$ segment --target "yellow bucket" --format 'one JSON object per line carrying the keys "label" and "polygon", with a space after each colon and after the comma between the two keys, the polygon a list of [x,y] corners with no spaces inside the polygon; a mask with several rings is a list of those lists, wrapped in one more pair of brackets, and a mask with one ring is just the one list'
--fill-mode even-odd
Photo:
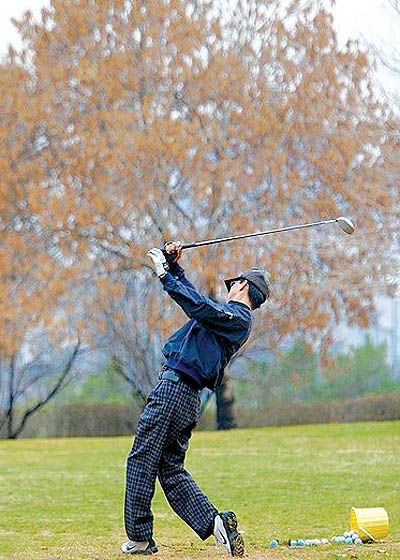
{"label": "yellow bucket", "polygon": [[386,511],[383,507],[371,508],[359,508],[351,507],[351,516],[350,520],[352,529],[357,531],[362,541],[374,540],[373,541],[386,537],[388,534],[389,526],[388,515]]}

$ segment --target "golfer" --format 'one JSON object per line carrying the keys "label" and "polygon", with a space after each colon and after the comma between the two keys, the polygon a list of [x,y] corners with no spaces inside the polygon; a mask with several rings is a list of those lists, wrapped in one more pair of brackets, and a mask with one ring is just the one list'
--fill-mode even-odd
{"label": "golfer", "polygon": [[179,242],[166,243],[164,251],[154,247],[147,254],[166,292],[183,310],[190,320],[169,339],[162,350],[166,361],[159,376],[159,381],[150,394],[140,417],[133,446],[127,460],[124,518],[128,541],[122,544],[122,552],[129,554],[152,554],[158,552],[153,537],[153,517],[151,506],[157,475],[169,503],[175,512],[204,540],[213,535],[232,556],[242,556],[244,552],[243,540],[238,531],[236,515],[231,511],[220,512],[207,498],[184,468],[184,460],[190,438],[199,416],[200,390],[206,387],[213,390],[221,383],[224,370],[232,357],[249,337],[252,321],[252,311],[262,305],[269,295],[268,283],[260,269],[253,268],[225,282],[228,292],[227,301],[223,304],[201,295],[186,278],[178,262],[183,250]]}

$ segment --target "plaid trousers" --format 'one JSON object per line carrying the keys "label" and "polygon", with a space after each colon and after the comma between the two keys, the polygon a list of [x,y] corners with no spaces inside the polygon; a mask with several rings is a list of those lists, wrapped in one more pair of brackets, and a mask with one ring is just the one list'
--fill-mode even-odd
{"label": "plaid trousers", "polygon": [[153,515],[151,509],[151,503],[155,489],[156,477],[158,477],[169,504],[176,513],[204,540],[211,535],[213,521],[218,512],[194,481],[190,474],[184,468],[184,460],[192,430],[195,426],[199,416],[200,402],[199,392],[188,385],[173,370],[166,370],[159,375],[161,379],[150,394],[140,417],[133,446],[127,460],[124,518],[127,537],[134,541],[148,541],[153,536]]}

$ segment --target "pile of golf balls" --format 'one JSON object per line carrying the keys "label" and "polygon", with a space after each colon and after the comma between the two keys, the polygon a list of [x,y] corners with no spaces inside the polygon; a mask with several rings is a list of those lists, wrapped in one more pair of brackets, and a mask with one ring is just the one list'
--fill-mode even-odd
{"label": "pile of golf balls", "polygon": [[[338,543],[342,543],[360,545],[363,543],[356,531],[351,530],[343,533],[343,535],[337,536],[332,537],[331,542]],[[316,538],[312,539],[290,539],[288,543],[289,547],[297,547],[317,545],[328,545],[329,543],[328,539],[324,538]],[[270,547],[276,547],[280,544],[278,540],[275,539],[270,541]]]}
{"label": "pile of golf balls", "polygon": [[317,539],[298,539],[300,540],[291,539],[289,542],[289,546],[293,547],[298,546],[302,546],[321,545],[325,545],[329,544],[329,540],[324,538],[320,539],[316,538]]}
{"label": "pile of golf balls", "polygon": [[331,541],[333,542],[351,544],[361,545],[362,541],[359,537],[358,533],[356,531],[350,530],[352,531],[347,531],[342,534],[344,535],[336,536],[332,537]]}

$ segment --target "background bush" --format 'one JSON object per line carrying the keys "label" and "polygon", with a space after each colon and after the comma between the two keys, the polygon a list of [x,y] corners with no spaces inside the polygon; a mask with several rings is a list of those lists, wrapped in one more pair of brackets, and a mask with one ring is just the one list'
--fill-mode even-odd
{"label": "background bush", "polygon": [[[305,424],[400,420],[400,392],[377,395],[367,395],[353,399],[330,401],[301,402],[267,406],[254,409],[238,406],[238,427],[280,426],[284,425]],[[71,437],[94,436],[98,437],[134,434],[142,406],[132,406],[110,403],[71,403],[38,415],[24,431],[22,437]],[[215,429],[215,411],[210,408],[205,409],[198,424],[198,429]]]}
{"label": "background bush", "polygon": [[[273,361],[251,362],[240,378],[233,380],[236,397],[239,427],[273,426],[314,423],[330,423],[400,419],[400,382],[386,361],[386,345],[375,345],[367,338],[361,346],[332,358],[328,365],[322,366],[320,357],[305,343],[297,342]],[[81,385],[67,388],[56,400],[29,422],[21,437],[39,437],[107,436],[128,435],[134,433],[143,404],[126,381],[117,373],[110,362],[103,372],[89,375]],[[199,421],[199,429],[215,429],[215,410],[208,404]]]}

